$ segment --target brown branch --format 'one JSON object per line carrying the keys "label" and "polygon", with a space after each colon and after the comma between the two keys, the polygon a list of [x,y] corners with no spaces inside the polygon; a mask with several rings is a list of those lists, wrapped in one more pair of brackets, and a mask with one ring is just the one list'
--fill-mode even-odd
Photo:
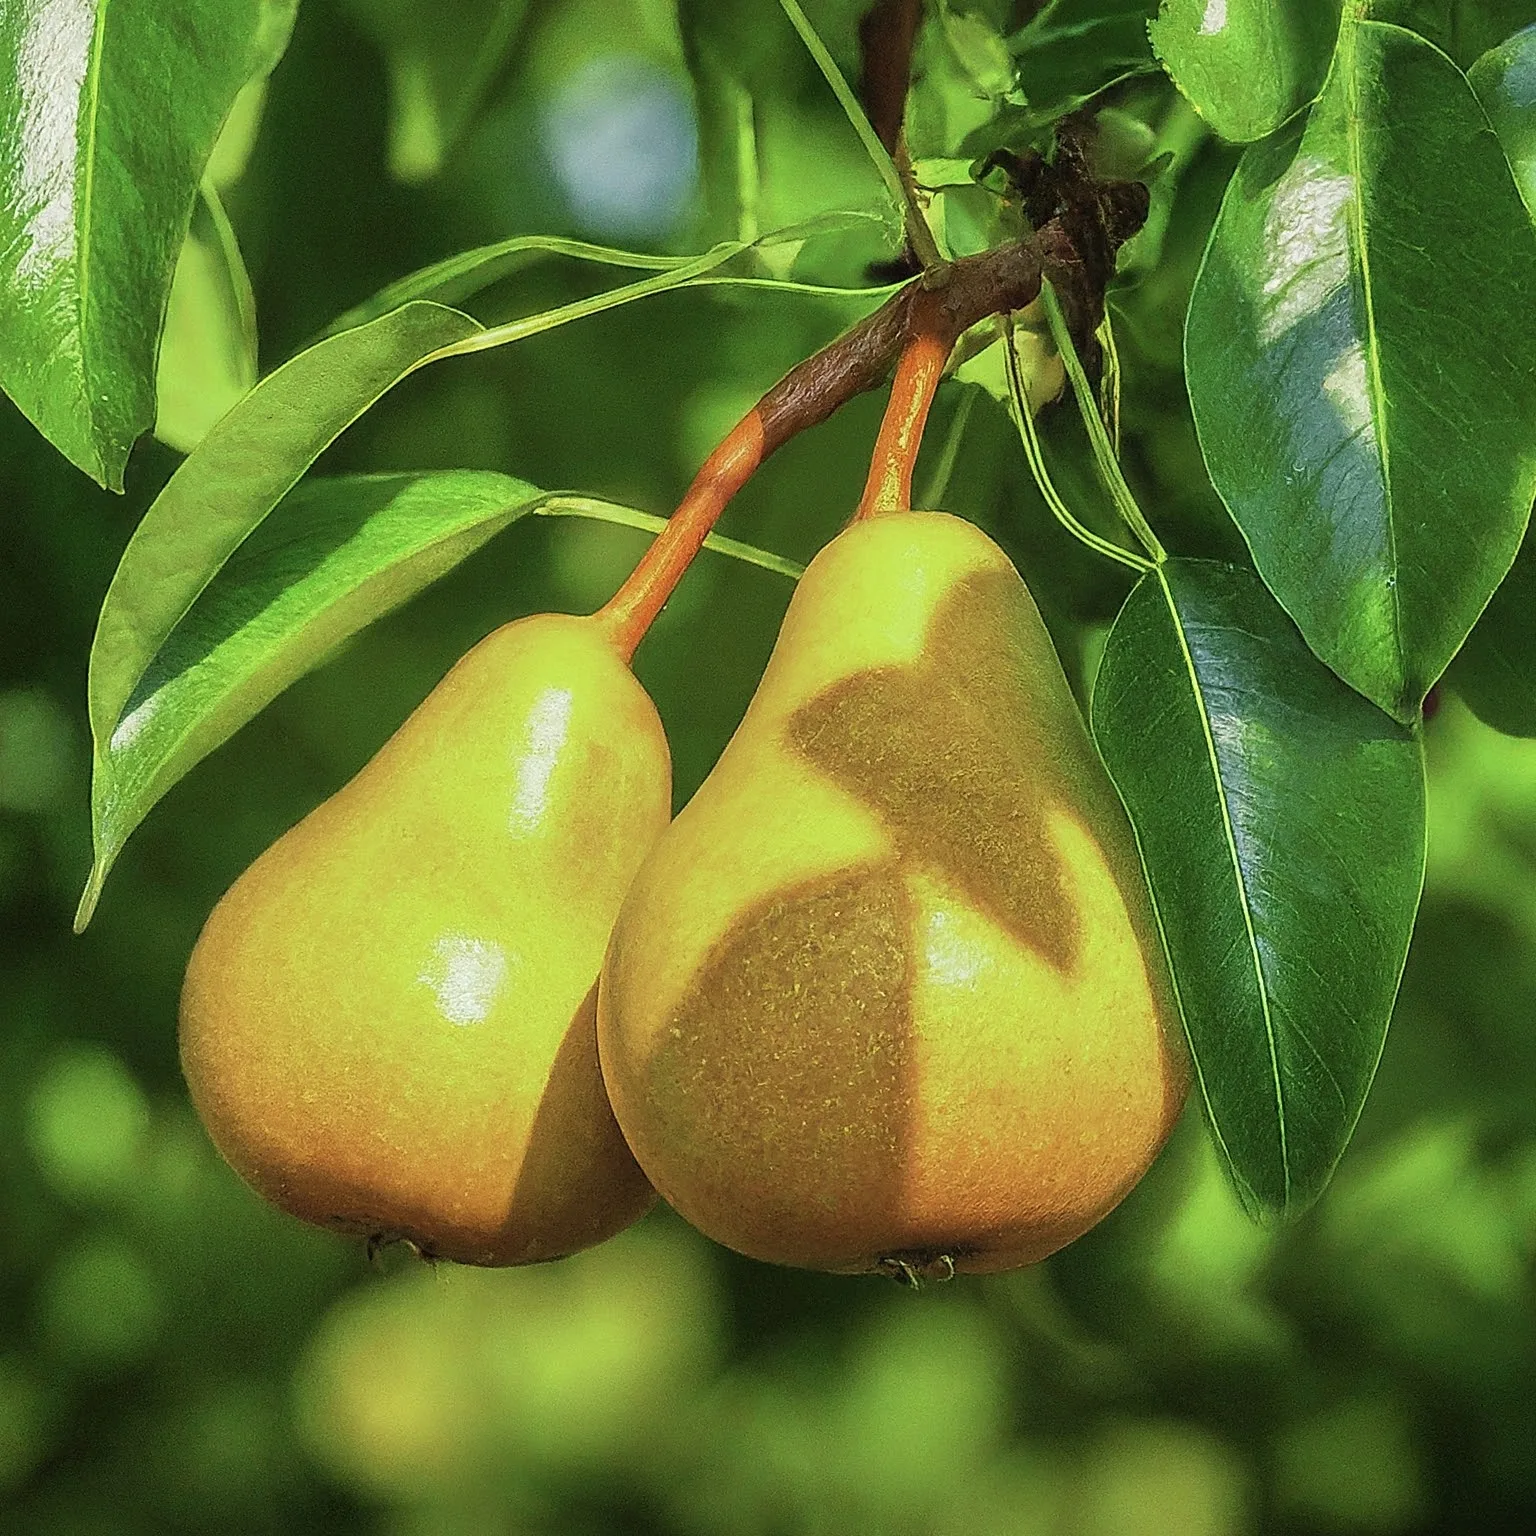
{"label": "brown branch", "polygon": [[901,132],[910,77],[912,55],[922,13],[922,0],[878,0],[859,23],[859,40],[862,54],[861,99],[871,123],[882,144],[894,157]]}
{"label": "brown branch", "polygon": [[[842,404],[881,383],[915,341],[946,356],[959,336],[991,315],[1024,308],[1038,296],[1043,278],[1052,283],[1074,328],[1096,325],[1117,248],[1145,218],[1145,191],[1128,183],[1076,182],[1069,176],[1057,190],[1054,214],[1029,238],[957,260],[910,282],[881,307],[782,377],[734,427],[705,463],[675,513],[598,618],[626,658],[631,655],[728,502],[771,454],[793,437],[829,418]],[[902,446],[904,472],[909,472],[916,442]],[[913,395],[931,399],[931,379],[923,378]],[[927,403],[921,403],[914,430],[919,432]]]}

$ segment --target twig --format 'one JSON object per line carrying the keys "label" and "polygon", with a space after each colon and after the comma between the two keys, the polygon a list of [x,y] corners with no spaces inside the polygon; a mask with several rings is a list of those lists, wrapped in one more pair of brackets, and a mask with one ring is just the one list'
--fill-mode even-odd
{"label": "twig", "polygon": [[910,78],[912,55],[922,11],[922,0],[878,0],[859,22],[859,40],[862,56],[860,94],[868,117],[883,146],[894,156],[900,139]]}
{"label": "twig", "polygon": [[[1074,182],[1071,170],[1052,191],[1053,214],[1028,238],[967,257],[915,279],[837,339],[795,367],[760,399],[711,454],[678,508],[599,618],[625,657],[632,654],[727,503],[772,453],[793,437],[827,419],[849,399],[880,384],[904,353],[921,376],[907,380],[908,392],[924,417],[939,367],[961,335],[991,315],[1007,315],[1032,303],[1047,279],[1070,313],[1097,322],[1116,247],[1140,226],[1126,212],[1129,183]],[[887,505],[886,488],[865,495],[870,507]],[[910,454],[901,491],[910,495]]]}

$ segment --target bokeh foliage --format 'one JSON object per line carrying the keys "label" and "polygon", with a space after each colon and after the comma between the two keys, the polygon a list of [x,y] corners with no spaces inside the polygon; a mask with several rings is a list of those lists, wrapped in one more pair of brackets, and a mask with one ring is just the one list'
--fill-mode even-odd
{"label": "bokeh foliage", "polygon": [[[147,440],[128,460],[125,499],[94,488],[5,403],[0,421],[0,1529],[33,1533],[290,1532],[1026,1533],[1030,1536],[1227,1536],[1246,1531],[1483,1532],[1528,1523],[1536,1503],[1536,744],[1497,736],[1451,697],[1428,726],[1430,861],[1424,904],[1381,1070],[1352,1147],[1323,1203],[1284,1231],[1254,1227],[1236,1206],[1193,1113],[1153,1173],[1110,1222],[1036,1270],[925,1291],[769,1270],[715,1249],[664,1212],[593,1254],[532,1271],[492,1275],[383,1260],[267,1211],[218,1161],[188,1109],[174,1056],[176,990],[191,942],[214,899],[265,845],[354,771],[468,644],[511,615],[601,602],[643,547],[641,535],[605,525],[527,518],[303,680],[169,794],[124,854],[93,928],[74,940],[68,923],[89,858],[85,661],[101,596],[130,533],[177,459]],[[868,162],[776,8],[750,0],[698,4],[686,40],[663,0],[532,0],[504,40],[484,3],[443,7],[455,52],[421,61],[432,40],[383,0],[307,0],[242,173],[220,189],[249,270],[265,370],[400,273],[466,246],[536,230],[690,250],[723,233],[694,189],[735,183],[712,126],[719,92],[696,115],[684,66],[731,64],[762,117],[766,229],[871,190]],[[720,430],[787,367],[839,330],[846,313],[824,300],[703,290],[673,294],[410,379],[321,459],[322,471],[481,468],[664,512]],[[1179,320],[1234,157],[1157,75],[1133,75],[1116,97],[1128,138],[1151,132],[1173,157],[1116,299],[1125,359],[1125,462],[1139,496],[1182,555],[1241,560],[1241,542],[1207,482],[1182,391]],[[638,658],[673,741],[680,800],[701,780],[749,698],[789,592],[781,577],[705,556]],[[1036,589],[1076,681],[1083,679],[1129,583],[1060,532],[1029,483],[1002,407],[977,401],[944,502],[997,535]],[[729,512],[724,531],[803,561],[839,526],[857,495],[879,402],[864,399],[783,451]],[[1026,9],[992,1],[954,7],[956,26],[928,40],[920,120],[962,130],[992,61],[966,17],[1015,22]],[[508,312],[541,309],[591,292],[592,275],[552,262],[518,274]],[[1064,410],[1044,422],[1058,482],[1098,516],[1087,451]],[[859,3],[806,6],[850,74]],[[857,242],[826,257],[829,279],[858,271]],[[935,415],[935,454],[959,401],[946,390]]]}

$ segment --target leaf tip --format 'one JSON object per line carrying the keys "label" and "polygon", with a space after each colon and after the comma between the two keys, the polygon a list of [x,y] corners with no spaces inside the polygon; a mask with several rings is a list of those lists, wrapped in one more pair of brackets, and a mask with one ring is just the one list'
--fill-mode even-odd
{"label": "leaf tip", "polygon": [[110,856],[98,855],[93,864],[74,916],[72,926],[74,934],[78,936],[84,932],[94,915],[111,862]]}

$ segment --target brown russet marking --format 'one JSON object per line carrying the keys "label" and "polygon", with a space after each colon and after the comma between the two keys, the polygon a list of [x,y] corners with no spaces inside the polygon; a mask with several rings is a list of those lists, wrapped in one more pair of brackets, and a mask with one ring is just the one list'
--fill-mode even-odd
{"label": "brown russet marking", "polygon": [[788,716],[784,743],[882,818],[895,851],[877,862],[793,884],[742,914],[712,948],[662,1033],[644,1088],[661,1123],[678,1131],[667,1150],[664,1178],[701,1211],[731,1212],[733,1228],[712,1234],[751,1253],[792,1233],[791,1247],[766,1256],[821,1268],[882,1269],[901,1278],[940,1279],[984,1255],[970,1230],[940,1230],[947,1218],[913,1211],[908,1176],[922,1083],[917,1068],[915,993],[924,950],[909,876],[935,875],[1012,939],[1064,973],[1075,969],[1083,941],[1063,859],[1048,828],[1048,809],[1074,805],[1072,787],[1092,752],[1065,685],[1039,687],[1046,636],[1033,625],[1017,575],[993,568],[959,582],[928,622],[922,654],[911,664],[870,668],[834,684]]}
{"label": "brown russet marking", "polygon": [[1074,968],[1080,944],[1078,917],[1065,884],[1063,864],[1045,820],[1047,807],[1064,799],[1058,766],[1042,752],[1030,716],[1042,702],[1022,688],[1031,663],[1022,654],[1014,615],[1020,602],[1018,577],[999,570],[970,577],[946,601],[929,626],[923,657],[916,666],[879,668],[850,676],[796,711],[788,723],[788,739],[797,752],[876,813],[891,832],[902,864],[935,871],[989,919],[1062,972]]}
{"label": "brown russet marking", "polygon": [[[672,1176],[689,1163],[683,1182],[693,1191],[708,1187],[715,1210],[742,1205],[741,1179],[750,1181],[749,1221],[756,1231],[813,1232],[813,1252],[835,1248],[853,1214],[861,1225],[899,1208],[902,1186],[901,1136],[909,1114],[912,1019],[911,900],[895,867],[879,864],[794,886],[743,915],[718,942],[676,1012],[650,1069],[647,1089],[667,1125],[691,1128],[668,1153]],[[825,1211],[804,1209],[805,1190],[823,1187],[830,1193]]]}

